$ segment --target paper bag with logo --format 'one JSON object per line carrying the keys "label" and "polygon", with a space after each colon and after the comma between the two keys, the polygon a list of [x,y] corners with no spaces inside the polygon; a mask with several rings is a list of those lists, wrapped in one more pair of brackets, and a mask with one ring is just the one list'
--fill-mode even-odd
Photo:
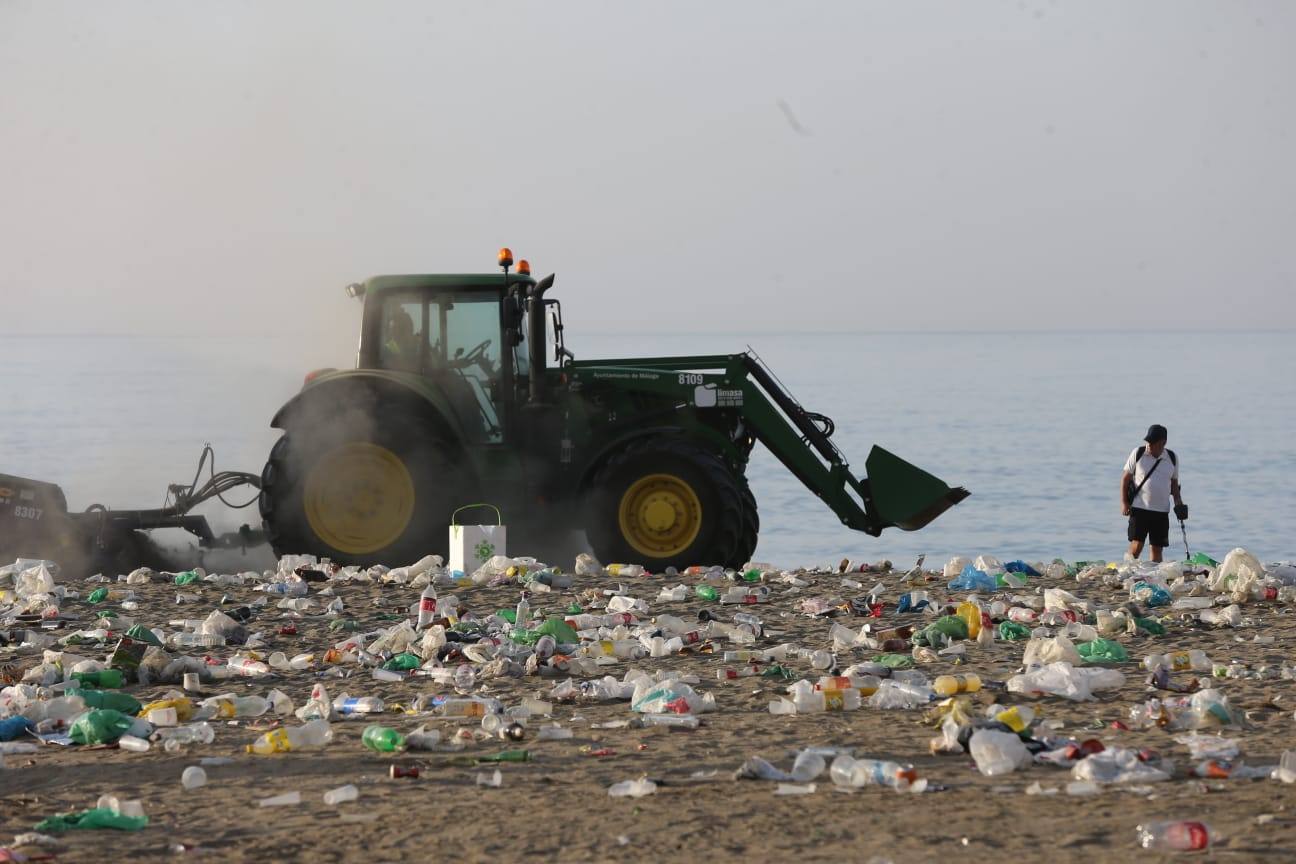
{"label": "paper bag with logo", "polygon": [[[454,511],[449,529],[449,570],[472,574],[494,555],[506,555],[506,530],[498,508],[487,504],[475,504],[462,507]],[[459,524],[457,518],[461,511],[480,507],[492,509],[497,517],[497,524],[479,525]]]}

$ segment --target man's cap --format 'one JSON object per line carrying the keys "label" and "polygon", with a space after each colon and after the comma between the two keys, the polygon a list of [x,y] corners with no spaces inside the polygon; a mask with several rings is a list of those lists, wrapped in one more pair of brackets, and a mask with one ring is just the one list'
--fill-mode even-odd
{"label": "man's cap", "polygon": [[1144,439],[1148,443],[1153,443],[1167,440],[1168,436],[1167,430],[1165,426],[1158,424],[1152,424],[1148,429]]}

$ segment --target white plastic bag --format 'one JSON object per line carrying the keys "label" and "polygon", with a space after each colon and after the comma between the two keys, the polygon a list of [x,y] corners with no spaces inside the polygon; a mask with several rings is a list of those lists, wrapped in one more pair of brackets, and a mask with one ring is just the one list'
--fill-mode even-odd
{"label": "white plastic bag", "polygon": [[1031,755],[1019,737],[1010,733],[986,729],[981,729],[974,732],[969,742],[969,751],[981,773],[986,776],[999,776],[1010,773],[1020,768],[1028,767],[1031,763]]}

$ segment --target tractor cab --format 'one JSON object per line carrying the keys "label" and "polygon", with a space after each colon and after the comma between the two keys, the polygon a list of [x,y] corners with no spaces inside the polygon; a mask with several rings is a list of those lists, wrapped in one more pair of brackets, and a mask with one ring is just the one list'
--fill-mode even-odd
{"label": "tractor cab", "polygon": [[552,277],[536,283],[525,260],[511,273],[512,252],[502,249],[499,258],[504,274],[451,274],[380,276],[348,288],[348,294],[365,302],[357,369],[418,376],[447,394],[458,416],[481,443],[502,444],[520,421],[518,407],[544,392],[546,328],[545,309],[552,309],[552,337],[561,347],[561,322],[556,300],[544,300],[543,293],[552,283]]}

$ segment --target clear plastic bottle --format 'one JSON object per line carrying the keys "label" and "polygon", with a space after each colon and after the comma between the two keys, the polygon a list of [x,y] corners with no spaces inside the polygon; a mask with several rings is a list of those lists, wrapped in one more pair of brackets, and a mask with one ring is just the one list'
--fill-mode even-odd
{"label": "clear plastic bottle", "polygon": [[515,627],[518,629],[527,629],[531,621],[531,610],[529,601],[526,592],[523,592],[521,598],[517,604],[515,610]]}
{"label": "clear plastic bottle", "polygon": [[208,722],[200,722],[177,727],[157,729],[152,736],[157,740],[165,742],[175,742],[179,744],[189,744],[194,743],[211,744],[215,736],[213,727]]}
{"label": "clear plastic bottle", "polygon": [[1181,821],[1177,822],[1162,822],[1139,825],[1137,829],[1140,845],[1146,849],[1169,851],[1198,851],[1207,849],[1217,838],[1208,825],[1198,821]]}
{"label": "clear plastic bottle", "polygon": [[385,702],[381,698],[372,696],[360,697],[350,697],[344,692],[334,699],[333,704],[334,710],[343,715],[381,713],[386,710]]}
{"label": "clear plastic bottle", "polygon": [[899,791],[905,791],[917,781],[917,775],[913,767],[905,767],[896,762],[872,759],[855,759],[847,755],[843,754],[835,758],[829,769],[831,779],[838,786],[861,787],[873,785],[886,786]]}
{"label": "clear plastic bottle", "polygon": [[615,563],[606,565],[605,570],[608,575],[615,577],[634,578],[644,576],[647,572],[642,566],[635,564],[620,564]]}
{"label": "clear plastic bottle", "polygon": [[191,632],[171,634],[167,640],[168,647],[173,649],[184,648],[206,648],[223,647],[226,643],[225,637],[219,634],[206,634]]}
{"label": "clear plastic bottle", "polygon": [[455,671],[453,681],[454,688],[457,693],[464,695],[472,692],[475,687],[476,681],[476,674],[472,665],[465,663],[459,666]]}
{"label": "clear plastic bottle", "polygon": [[206,772],[202,767],[196,766],[188,766],[183,771],[181,777],[181,783],[184,789],[189,790],[198,788],[206,784],[207,780],[207,776]]}
{"label": "clear plastic bottle", "polygon": [[271,707],[270,701],[260,696],[255,695],[243,696],[228,695],[209,699],[204,701],[203,708],[207,709],[203,716],[222,719],[259,717],[266,713]]}
{"label": "clear plastic bottle", "polygon": [[333,733],[330,726],[326,720],[312,720],[299,727],[281,727],[266,733],[246,748],[247,752],[263,755],[301,750],[322,748],[332,741]]}
{"label": "clear plastic bottle", "polygon": [[265,663],[252,657],[240,656],[234,656],[227,662],[227,666],[234,674],[246,677],[261,677],[270,673],[270,667]]}

